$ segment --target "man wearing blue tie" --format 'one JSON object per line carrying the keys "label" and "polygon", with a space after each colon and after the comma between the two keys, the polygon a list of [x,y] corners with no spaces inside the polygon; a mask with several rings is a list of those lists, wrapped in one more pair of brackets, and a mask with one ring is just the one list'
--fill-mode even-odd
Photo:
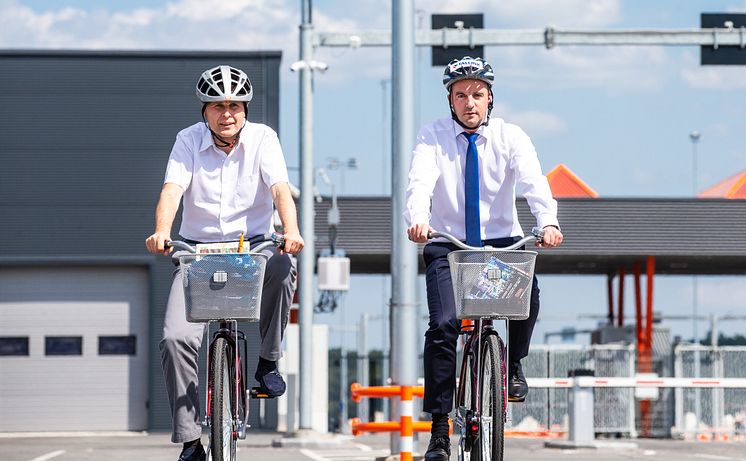
{"label": "man wearing blue tie", "polygon": [[[540,228],[546,229],[542,247],[557,247],[563,238],[557,218],[557,204],[542,172],[534,146],[522,129],[499,118],[490,119],[493,102],[492,86],[494,79],[492,67],[484,59],[467,57],[453,61],[445,68],[443,83],[447,90],[451,116],[425,125],[418,134],[409,175],[405,216],[408,222],[408,237],[412,242],[425,243],[430,230],[446,231],[473,246],[508,246],[523,237],[516,210],[516,187],[523,193]],[[425,387],[423,410],[432,414],[433,423],[430,443],[425,456],[425,461],[444,461],[449,459],[448,414],[453,409],[456,369],[456,345],[460,327],[456,314],[447,254],[457,248],[449,243],[435,241],[425,246],[423,256],[425,260],[429,326],[425,336],[424,359]],[[539,289],[534,277],[529,319],[510,322],[509,341],[509,401],[523,402],[529,390],[519,361],[528,355],[530,340],[539,309]]]}

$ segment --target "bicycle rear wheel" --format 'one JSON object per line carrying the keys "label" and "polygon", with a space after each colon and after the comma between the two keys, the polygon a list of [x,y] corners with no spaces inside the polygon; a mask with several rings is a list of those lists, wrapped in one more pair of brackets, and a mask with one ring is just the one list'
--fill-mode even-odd
{"label": "bicycle rear wheel", "polygon": [[234,461],[236,454],[236,439],[234,433],[232,409],[233,398],[233,363],[232,350],[226,338],[218,337],[213,341],[211,355],[212,359],[211,366],[211,381],[212,386],[211,399],[210,437],[212,461]]}

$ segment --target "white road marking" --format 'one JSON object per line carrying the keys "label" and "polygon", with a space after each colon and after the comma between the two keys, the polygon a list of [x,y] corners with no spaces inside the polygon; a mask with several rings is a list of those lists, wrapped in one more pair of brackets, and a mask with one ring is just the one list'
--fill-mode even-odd
{"label": "white road marking", "polygon": [[731,457],[716,455],[704,454],[694,454],[693,456],[695,457],[714,460],[733,461],[737,460],[736,459]]}
{"label": "white road marking", "polygon": [[299,452],[305,456],[315,461],[333,461],[337,460],[342,461],[372,461],[376,458],[389,455],[388,451],[378,450],[373,450],[369,447],[356,444],[359,449],[355,450],[336,449],[330,450],[324,450],[316,451],[308,449],[300,449]]}
{"label": "white road marking", "polygon": [[65,453],[65,450],[56,450],[58,451],[51,452],[35,458],[29,461],[47,461],[51,459],[61,455]]}
{"label": "white road marking", "polygon": [[299,449],[300,453],[309,458],[315,461],[326,461],[326,459],[310,450],[304,449]]}

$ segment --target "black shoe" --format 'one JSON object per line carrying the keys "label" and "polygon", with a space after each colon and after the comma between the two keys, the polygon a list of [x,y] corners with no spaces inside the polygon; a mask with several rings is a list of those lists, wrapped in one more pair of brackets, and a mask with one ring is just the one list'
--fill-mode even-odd
{"label": "black shoe", "polygon": [[255,375],[255,379],[260,383],[259,392],[261,394],[265,394],[270,397],[278,397],[283,395],[286,390],[286,385],[280,373],[276,369],[271,371],[270,371],[263,375],[259,375],[259,370]]}
{"label": "black shoe", "polygon": [[206,461],[206,454],[203,447],[199,441],[198,443],[192,446],[183,449],[177,461]]}
{"label": "black shoe", "polygon": [[448,461],[450,457],[450,436],[432,435],[427,450],[424,456],[424,461]]}
{"label": "black shoe", "polygon": [[524,375],[522,369],[520,362],[512,362],[509,366],[508,397],[508,401],[513,402],[524,402],[529,389]]}

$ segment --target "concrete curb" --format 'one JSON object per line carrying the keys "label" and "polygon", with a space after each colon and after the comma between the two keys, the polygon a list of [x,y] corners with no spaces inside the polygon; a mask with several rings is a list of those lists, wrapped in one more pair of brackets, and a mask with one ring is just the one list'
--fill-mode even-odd
{"label": "concrete curb", "polygon": [[618,449],[633,450],[638,448],[638,444],[634,442],[622,442],[600,441],[578,442],[563,440],[555,440],[551,441],[546,441],[544,445],[547,448],[570,449]]}

